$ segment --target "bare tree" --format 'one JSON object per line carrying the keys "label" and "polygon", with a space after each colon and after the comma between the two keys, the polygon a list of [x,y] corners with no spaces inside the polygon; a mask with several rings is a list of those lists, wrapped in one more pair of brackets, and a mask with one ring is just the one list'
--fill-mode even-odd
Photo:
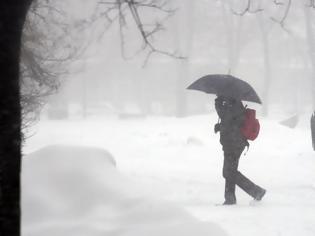
{"label": "bare tree", "polygon": [[2,0],[0,3],[0,52],[1,83],[0,86],[0,105],[1,109],[0,116],[0,236],[20,236],[20,181],[21,159],[21,118],[19,88],[19,67],[21,38],[23,25],[28,8],[31,0]]}
{"label": "bare tree", "polygon": [[45,103],[49,95],[53,94],[58,90],[63,76],[67,75],[69,64],[78,57],[85,48],[84,38],[75,37],[86,27],[87,22],[76,22],[68,18],[66,14],[56,1],[46,0],[34,0],[31,6],[27,16],[23,32],[21,58],[21,99],[23,123],[23,128],[26,128],[36,120],[42,107]]}
{"label": "bare tree", "polygon": [[312,145],[314,152],[315,150],[315,113],[313,113],[311,117],[310,125],[311,127],[311,133]]}
{"label": "bare tree", "polygon": [[264,10],[263,8],[257,7],[259,8],[254,8],[253,5],[254,5],[252,0],[247,0],[246,6],[245,6],[243,10],[239,11],[237,11],[232,8],[232,10],[235,15],[244,16],[246,14],[255,14]]}
{"label": "bare tree", "polygon": [[308,50],[311,63],[312,75],[312,86],[311,90],[312,96],[313,110],[315,110],[315,45],[314,47],[315,41],[315,32],[314,27],[315,27],[312,20],[312,14],[314,14],[314,0],[309,0],[309,5],[305,5],[304,8],[305,21],[306,29],[306,36],[309,50]]}
{"label": "bare tree", "polygon": [[263,51],[264,71],[264,87],[262,97],[264,102],[263,103],[263,115],[268,115],[269,107],[270,88],[271,84],[272,76],[271,72],[270,51],[270,46],[269,33],[263,18],[263,13],[259,13],[261,14],[257,14],[257,19],[258,21],[261,34],[261,39]]}
{"label": "bare tree", "polygon": [[[25,25],[22,54],[23,59],[20,64],[21,41],[23,26],[31,0],[1,0],[0,5],[1,9],[0,14],[0,64],[2,71],[2,79],[0,89],[0,100],[1,106],[0,125],[1,129],[0,136],[0,230],[1,236],[20,236],[20,181],[21,159],[21,103],[23,107],[23,115],[28,115],[35,112],[43,103],[43,98],[56,91],[59,85],[58,77],[65,72],[61,65],[73,57],[72,50],[67,53],[63,50],[70,45],[68,41],[61,41],[65,38],[58,36],[57,32],[65,33],[68,25],[58,23],[58,27],[53,27],[57,22],[51,19],[47,20],[47,15],[41,15],[46,12],[51,15],[58,14],[62,17],[62,12],[58,9],[47,5],[52,2],[48,0],[35,1],[28,17],[28,21]],[[179,58],[177,54],[162,50],[155,46],[153,42],[154,34],[163,29],[161,22],[150,25],[144,24],[140,12],[141,8],[155,9],[168,13],[172,13],[164,8],[167,2],[150,0],[149,1],[118,0],[114,2],[100,2],[100,4],[114,4],[104,14],[109,20],[112,9],[117,11],[122,35],[126,22],[126,10],[130,13],[143,40],[142,50],[148,50],[146,62],[152,54],[157,53]],[[46,37],[41,33],[43,29],[50,29],[55,33],[48,36],[57,36],[52,38]],[[22,101],[20,101],[20,83],[22,87],[21,91]],[[61,46],[57,43],[63,42]]]}
{"label": "bare tree", "polygon": [[[271,70],[270,53],[270,49],[269,35],[271,28],[269,29],[267,28],[267,24],[264,19],[268,19],[265,13],[264,15],[265,9],[264,2],[258,2],[251,0],[245,0],[247,1],[246,5],[244,9],[240,11],[234,9],[235,6],[230,2],[231,12],[235,15],[241,16],[241,18],[248,14],[256,14],[259,27],[261,34],[261,40],[263,48],[264,73],[264,87],[262,96],[263,98],[263,114],[266,115],[268,114],[269,106],[269,96],[272,77]],[[273,0],[273,2],[269,2],[266,4],[272,4],[276,9],[280,11],[277,17],[271,16],[269,19],[276,23],[280,25],[285,32],[291,34],[291,33],[286,26],[285,22],[289,15],[292,4],[292,0],[287,0],[281,1]]]}
{"label": "bare tree", "polygon": [[185,117],[187,114],[187,100],[185,91],[190,74],[190,59],[192,52],[194,37],[195,26],[194,22],[195,8],[195,2],[188,0],[181,0],[182,7],[178,15],[176,23],[177,32],[175,34],[175,39],[177,46],[179,46],[180,51],[185,53],[185,59],[177,61],[177,68],[176,91],[176,108],[175,115],[178,117]]}
{"label": "bare tree", "polygon": [[[225,27],[226,31],[227,38],[227,42],[228,64],[228,73],[235,73],[237,66],[239,62],[241,49],[241,43],[242,24],[243,18],[239,16],[236,20],[232,17],[235,15],[240,16],[245,15],[244,10],[240,13],[236,13],[236,11],[231,8],[231,2],[222,1],[222,10]],[[229,14],[231,9],[234,13],[234,15],[233,14]],[[248,11],[247,9],[246,12]]]}
{"label": "bare tree", "polygon": [[[101,17],[106,19],[110,24],[118,20],[119,26],[119,30],[121,41],[122,56],[126,59],[131,58],[141,52],[146,52],[145,60],[143,65],[145,66],[153,54],[160,54],[175,58],[183,59],[184,57],[177,52],[172,52],[159,48],[154,42],[156,34],[165,30],[164,24],[166,20],[174,14],[177,9],[169,8],[169,1],[163,0],[111,0],[113,1],[99,0],[99,7],[96,12],[94,19],[97,19]],[[125,50],[126,46],[126,39],[125,32],[128,26],[135,25],[140,37],[142,38],[142,45],[137,52],[130,56],[127,55]],[[153,20],[152,17],[147,16],[151,13],[158,13],[160,16]]]}
{"label": "bare tree", "polygon": [[[90,17],[79,22],[75,22],[67,18],[67,14],[57,2],[52,0],[34,0],[29,11],[23,33],[23,40],[21,70],[21,98],[23,122],[23,128],[27,128],[39,117],[39,113],[41,109],[46,102],[49,95],[54,94],[59,88],[63,77],[67,76],[69,64],[79,57],[91,41],[87,37],[80,38],[76,36],[88,30],[88,28],[98,27],[103,21],[103,30],[98,32],[98,37],[102,37],[105,32],[114,24],[118,23],[121,42],[121,49],[123,58],[128,59],[140,54],[144,52],[145,56],[143,67],[147,64],[152,55],[159,54],[176,58],[184,58],[177,52],[171,52],[162,49],[156,45],[156,35],[160,32],[165,30],[164,24],[177,10],[170,7],[168,1],[162,0],[143,0],[139,1],[131,0],[117,0],[109,1],[101,0],[96,3],[95,11]],[[126,33],[129,27],[133,28],[133,32],[137,32],[142,42],[140,48],[130,55],[127,55],[126,50],[128,46],[128,39]],[[152,14],[156,15],[153,19]]]}
{"label": "bare tree", "polygon": [[282,2],[282,1],[280,2],[276,0],[273,1],[273,2],[276,6],[280,8],[284,8],[284,12],[283,13],[281,17],[280,15],[280,18],[271,17],[271,21],[272,20],[277,23],[279,23],[282,28],[286,30],[285,23],[286,20],[289,15],[290,10],[292,5],[292,0],[287,0]]}

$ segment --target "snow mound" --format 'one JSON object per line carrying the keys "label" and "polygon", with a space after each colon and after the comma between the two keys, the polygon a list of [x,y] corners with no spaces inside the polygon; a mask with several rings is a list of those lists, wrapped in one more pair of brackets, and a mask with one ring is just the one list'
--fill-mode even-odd
{"label": "snow mound", "polygon": [[24,236],[35,236],[39,235],[52,236],[96,236],[100,235],[127,236],[171,236],[175,235],[188,236],[192,235],[205,236],[222,236],[227,234],[216,224],[200,222],[183,210],[171,204],[151,198],[144,193],[145,186],[140,186],[133,182],[118,171],[114,159],[109,152],[97,148],[69,146],[48,146],[24,157],[22,165],[22,232]]}

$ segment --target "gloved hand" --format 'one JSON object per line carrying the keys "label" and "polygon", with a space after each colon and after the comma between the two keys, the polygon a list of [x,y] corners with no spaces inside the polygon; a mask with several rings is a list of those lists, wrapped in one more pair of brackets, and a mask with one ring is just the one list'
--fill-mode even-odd
{"label": "gloved hand", "polygon": [[216,123],[218,124],[215,124],[214,129],[215,134],[216,133],[220,131],[220,123]]}

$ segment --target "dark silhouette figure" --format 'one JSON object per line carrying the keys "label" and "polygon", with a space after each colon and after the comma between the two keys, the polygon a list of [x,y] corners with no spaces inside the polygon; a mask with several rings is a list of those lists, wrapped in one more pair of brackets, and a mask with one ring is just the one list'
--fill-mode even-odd
{"label": "dark silhouette figure", "polygon": [[265,194],[266,190],[256,185],[242,174],[238,169],[239,159],[245,147],[249,145],[248,142],[241,132],[241,128],[245,118],[245,108],[242,103],[243,102],[233,99],[220,96],[215,99],[215,107],[220,120],[214,127],[215,133],[220,132],[220,142],[223,148],[224,153],[223,176],[225,179],[225,198],[224,205],[229,205],[236,204],[235,187],[237,185],[256,200],[260,201]]}

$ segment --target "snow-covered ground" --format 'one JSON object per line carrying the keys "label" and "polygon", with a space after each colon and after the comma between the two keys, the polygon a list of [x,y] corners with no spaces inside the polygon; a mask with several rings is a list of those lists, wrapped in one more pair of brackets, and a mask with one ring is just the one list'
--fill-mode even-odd
{"label": "snow-covered ground", "polygon": [[[172,220],[174,214],[186,219],[192,215],[197,219],[180,222],[192,222],[192,227],[183,231],[187,233],[195,229],[203,221],[210,231],[218,225],[230,235],[249,236],[255,235],[284,236],[296,235],[311,236],[315,235],[315,153],[312,149],[307,117],[303,120],[296,129],[291,129],[278,124],[277,119],[261,119],[261,133],[257,140],[252,143],[247,154],[242,156],[239,170],[259,185],[267,189],[267,194],[261,203],[253,205],[249,196],[237,189],[238,204],[234,206],[216,206],[223,201],[224,180],[221,173],[223,157],[218,135],[213,134],[213,126],[218,118],[213,114],[184,118],[150,117],[143,119],[118,120],[114,118],[97,117],[84,120],[76,119],[61,121],[42,120],[34,129],[34,134],[27,142],[24,148],[24,153],[28,154],[42,147],[53,144],[90,146],[99,147],[109,151],[116,161],[117,173],[121,174],[136,187],[131,194],[144,194],[144,205],[148,206],[149,199],[159,205],[151,213],[158,215],[160,219],[149,218],[150,224],[155,221],[159,222],[164,217],[164,221]],[[111,215],[123,213],[105,207],[91,210],[97,213],[91,217],[81,218],[82,222],[81,226],[92,227],[97,233],[89,235],[104,235],[102,229],[109,229],[112,218],[106,218],[110,209]],[[39,233],[43,224],[36,225],[36,219],[31,224],[27,217],[32,208],[24,200],[23,205],[24,212],[23,225],[24,232],[30,232],[38,226]],[[24,193],[33,191],[33,197],[44,193],[47,189],[33,189],[32,176],[24,177]],[[67,231],[79,232],[72,235],[87,235],[73,226],[74,222],[69,221]],[[95,177],[101,175],[103,169],[106,174],[109,168],[101,164],[96,169]],[[52,206],[58,208],[60,198],[45,198]],[[147,232],[139,233],[139,228],[133,232],[129,229],[130,235],[155,235]],[[144,214],[133,222],[146,224]],[[113,233],[105,235],[125,235],[118,231],[105,231]],[[145,211],[146,207],[140,206],[140,213],[133,216],[137,217]],[[156,230],[156,235],[167,235],[160,227],[162,231]],[[176,235],[184,235],[180,231],[170,230]],[[55,165],[48,157],[47,165]],[[95,185],[99,186],[103,183],[96,180]],[[91,191],[91,200],[97,194]],[[167,210],[164,216],[160,211]],[[54,236],[63,235],[55,232]],[[81,216],[85,212],[78,211]]]}
{"label": "snow-covered ground", "polygon": [[23,196],[22,200],[23,210],[23,235],[28,236],[46,235],[51,236],[102,236],[106,235],[127,236],[144,236],[148,235],[157,236],[162,235],[166,236],[179,235],[188,236],[196,234],[203,236],[224,236],[228,235],[217,224],[200,221],[178,207],[159,199],[153,199],[142,190],[143,186],[138,185],[115,169],[115,162],[112,156],[102,149],[87,147],[51,145],[39,150],[25,157],[23,165]]}

